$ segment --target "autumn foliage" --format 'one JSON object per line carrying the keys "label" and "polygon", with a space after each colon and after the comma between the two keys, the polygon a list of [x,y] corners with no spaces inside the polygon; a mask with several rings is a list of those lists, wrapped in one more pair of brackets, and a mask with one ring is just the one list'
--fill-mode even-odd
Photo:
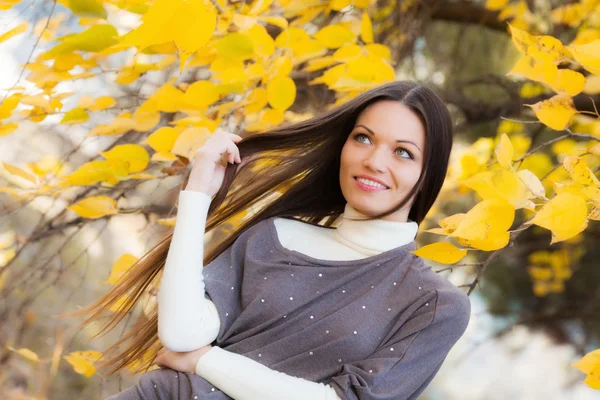
{"label": "autumn foliage", "polygon": [[[86,140],[107,139],[105,149],[76,165],[50,155],[30,163],[11,163],[0,160],[0,197],[24,207],[36,198],[60,199],[65,207],[52,217],[68,227],[129,212],[119,207],[118,199],[132,183],[157,180],[176,175],[184,178],[189,158],[219,126],[259,133],[280,124],[310,117],[317,110],[296,108],[301,89],[320,86],[331,93],[329,106],[347,101],[363,91],[397,79],[393,46],[405,45],[407,38],[397,37],[386,44],[376,42],[389,27],[390,16],[400,7],[407,13],[419,6],[420,1],[386,2],[367,0],[257,0],[250,2],[218,0],[63,0],[51,3],[46,18],[32,27],[26,22],[0,35],[0,42],[28,34],[39,39],[38,50],[23,68],[23,79],[3,91],[0,106],[0,141],[19,134],[22,124],[45,124],[56,128],[75,127],[86,132]],[[570,43],[544,33],[525,1],[487,1],[486,7],[504,24],[520,57],[505,76],[520,84],[520,96],[538,101],[522,104],[522,119],[501,118],[496,132],[454,150],[450,171],[441,199],[461,197],[475,200],[460,212],[447,215],[438,203],[428,217],[430,243],[419,248],[414,254],[450,268],[468,267],[473,281],[464,285],[471,294],[498,253],[518,244],[518,235],[527,230],[549,235],[548,250],[533,252],[527,260],[534,296],[542,297],[562,291],[583,251],[575,245],[588,228],[600,220],[600,116],[594,106],[593,111],[577,110],[575,96],[600,94],[600,1],[583,0],[555,8],[550,13],[551,21],[578,30]],[[19,284],[26,275],[14,268],[20,252],[38,237],[23,238],[8,230],[0,232],[0,290],[7,301],[0,310],[6,313],[13,301],[26,302],[27,294],[19,292]],[[103,353],[82,348],[61,356],[78,373],[90,378],[96,372],[93,364]],[[7,335],[5,350],[56,371],[58,360],[49,353],[44,358],[19,344],[17,335]],[[586,374],[585,384],[600,390],[600,350],[594,350],[573,365]],[[97,84],[99,77],[116,94],[94,96],[60,89],[63,81]],[[108,284],[114,284],[139,257],[127,252],[106,268]],[[524,125],[534,123],[553,132],[554,138],[534,146]],[[171,215],[157,218],[155,223],[173,227],[175,218]],[[0,10],[8,10],[19,1],[0,0]],[[572,245],[570,252],[555,246],[560,243]]]}

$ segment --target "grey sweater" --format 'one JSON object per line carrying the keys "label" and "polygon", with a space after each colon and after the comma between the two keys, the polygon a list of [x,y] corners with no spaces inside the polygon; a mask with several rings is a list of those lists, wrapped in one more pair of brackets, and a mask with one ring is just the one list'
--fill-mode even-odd
{"label": "grey sweater", "polygon": [[[283,247],[279,241],[272,217],[248,229],[226,250],[204,268],[206,296],[216,304],[221,322],[219,333],[213,344],[231,352],[241,354],[270,368],[292,376],[330,385],[342,399],[416,399],[434,377],[453,345],[465,331],[470,318],[470,302],[468,296],[445,279],[439,276],[418,257],[408,252],[416,248],[415,242],[363,259],[346,261],[320,260]],[[205,380],[194,374],[163,369],[144,373],[137,385],[108,399],[231,399]]]}

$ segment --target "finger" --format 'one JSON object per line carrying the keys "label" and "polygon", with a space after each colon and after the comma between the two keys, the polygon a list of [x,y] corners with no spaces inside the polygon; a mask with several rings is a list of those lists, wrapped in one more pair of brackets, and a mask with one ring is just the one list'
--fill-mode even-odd
{"label": "finger", "polygon": [[230,135],[233,136],[232,141],[233,139],[236,143],[243,139],[242,137],[236,134],[231,133]]}
{"label": "finger", "polygon": [[233,164],[236,161],[237,157],[237,152],[238,150],[234,143],[229,143],[227,149],[229,162]]}

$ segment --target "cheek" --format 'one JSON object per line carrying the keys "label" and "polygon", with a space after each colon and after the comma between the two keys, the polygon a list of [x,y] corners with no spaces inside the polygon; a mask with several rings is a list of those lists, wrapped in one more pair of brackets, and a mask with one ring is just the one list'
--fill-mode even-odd
{"label": "cheek", "polygon": [[350,159],[351,161],[351,156],[349,151],[348,146],[344,146],[342,149],[340,156],[340,169],[343,170],[348,166]]}

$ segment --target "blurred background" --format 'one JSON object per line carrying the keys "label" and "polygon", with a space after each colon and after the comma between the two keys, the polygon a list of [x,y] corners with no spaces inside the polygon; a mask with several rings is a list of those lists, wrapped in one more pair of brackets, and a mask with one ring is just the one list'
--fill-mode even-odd
{"label": "blurred background", "polygon": [[[0,0],[0,391],[2,399],[102,399],[135,383],[140,376],[123,371],[106,377],[93,363],[155,300],[152,292],[110,334],[84,343],[99,328],[95,323],[73,333],[68,330],[82,321],[58,319],[55,314],[74,311],[98,298],[138,259],[172,229],[189,157],[218,126],[234,131],[259,132],[282,123],[300,120],[385,82],[404,79],[415,80],[435,89],[451,110],[455,124],[455,144],[446,186],[416,236],[419,247],[445,240],[452,230],[437,230],[445,217],[467,212],[482,199],[498,196],[514,203],[516,211],[509,242],[488,250],[479,248],[455,263],[433,258],[427,261],[436,271],[469,294],[472,304],[472,322],[421,399],[600,399],[600,354],[574,365],[599,347],[600,327],[600,187],[598,183],[600,127],[597,105],[600,98],[600,33],[600,1],[336,0],[266,1],[204,1],[190,13],[185,1],[105,0]],[[507,185],[493,179],[482,190],[482,173],[506,169],[497,156],[503,133],[511,142],[509,159],[515,171],[527,169],[539,179],[545,195]],[[566,188],[589,208],[549,209],[553,222],[522,225]],[[227,223],[205,237],[210,247],[232,227]],[[567,225],[583,215],[580,225],[563,231],[552,224]],[[216,26],[205,22],[216,13]]]}

